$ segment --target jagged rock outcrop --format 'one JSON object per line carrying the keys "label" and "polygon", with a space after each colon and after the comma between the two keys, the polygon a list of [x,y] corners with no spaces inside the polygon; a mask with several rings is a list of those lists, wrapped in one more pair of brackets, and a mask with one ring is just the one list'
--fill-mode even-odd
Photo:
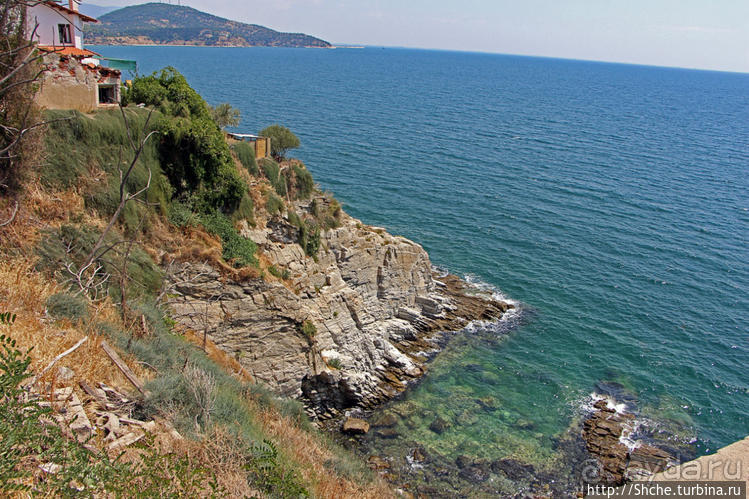
{"label": "jagged rock outcrop", "polygon": [[243,230],[243,236],[253,239],[274,266],[287,272],[288,280],[253,278],[243,283],[224,280],[218,271],[204,264],[182,263],[168,278],[172,290],[170,304],[177,322],[200,333],[206,332],[215,344],[237,358],[241,364],[257,378],[286,396],[303,397],[320,417],[332,417],[351,407],[371,407],[403,391],[406,383],[422,375],[428,352],[437,349],[437,331],[461,329],[471,320],[495,320],[512,305],[463,293],[466,285],[455,276],[436,277],[427,254],[418,244],[375,227],[364,226],[358,221],[342,213],[340,227],[324,231],[316,258],[309,258],[298,244],[290,242],[296,229],[279,216],[259,228]]}
{"label": "jagged rock outcrop", "polygon": [[583,424],[583,436],[588,452],[600,463],[600,470],[599,477],[602,483],[613,485],[620,485],[627,481],[637,478],[650,476],[665,469],[676,459],[663,449],[642,443],[631,451],[621,440],[622,436],[628,434],[632,431],[635,417],[632,413],[618,412],[607,404],[607,400],[603,399],[597,401],[594,405],[595,410]]}

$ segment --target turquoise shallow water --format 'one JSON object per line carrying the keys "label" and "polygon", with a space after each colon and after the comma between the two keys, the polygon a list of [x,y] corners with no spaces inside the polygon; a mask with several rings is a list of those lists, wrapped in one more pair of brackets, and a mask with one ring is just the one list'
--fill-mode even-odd
{"label": "turquoise shallow water", "polygon": [[[495,55],[388,49],[335,50],[97,47],[106,56],[137,59],[142,73],[173,64],[211,104],[227,101],[242,110],[242,131],[255,132],[269,123],[282,122],[300,135],[303,146],[297,151],[322,186],[334,192],[353,216],[416,240],[428,250],[434,263],[491,285],[522,304],[521,325],[507,334],[490,330],[460,338],[438,358],[423,383],[402,402],[439,408],[455,426],[444,437],[436,438],[426,417],[401,428],[413,439],[427,442],[433,452],[532,456],[539,463],[554,457],[556,437],[566,430],[585,398],[602,380],[620,383],[636,396],[642,413],[681,422],[696,436],[697,453],[704,453],[749,435],[749,75]],[[485,410],[470,405],[470,399],[493,396],[501,410]]]}

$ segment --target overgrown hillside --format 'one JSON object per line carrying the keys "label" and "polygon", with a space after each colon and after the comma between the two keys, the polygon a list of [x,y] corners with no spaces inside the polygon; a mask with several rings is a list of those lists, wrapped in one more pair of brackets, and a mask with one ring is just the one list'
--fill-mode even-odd
{"label": "overgrown hillside", "polygon": [[157,3],[149,3],[141,5],[130,6],[107,13],[100,18],[100,24],[86,26],[86,38],[89,43],[98,44],[161,44],[223,46],[265,46],[288,47],[330,47],[329,42],[301,33],[282,33],[263,26],[232,21],[202,12],[190,7]]}
{"label": "overgrown hillside", "polygon": [[[100,493],[159,495],[250,497],[388,497],[391,491],[354,457],[337,447],[311,426],[299,402],[275,397],[234,359],[218,349],[198,331],[176,328],[165,306],[170,294],[164,279],[175,262],[209,263],[237,283],[250,278],[285,282],[288,270],[271,266],[253,242],[238,232],[281,211],[299,228],[295,241],[312,259],[317,255],[321,228],[336,226],[341,207],[329,198],[326,209],[297,213],[295,202],[317,195],[311,175],[300,161],[264,161],[258,165],[248,144],[228,143],[203,100],[173,68],[136,80],[124,99],[131,106],[88,115],[65,111],[48,112],[43,150],[23,181],[17,214],[0,232],[0,310],[3,314],[0,329],[5,347],[0,354],[0,487],[3,494],[91,495]],[[143,435],[136,443],[115,446],[123,432],[111,422],[150,422],[126,435]],[[108,343],[144,386],[141,392],[105,352]],[[69,421],[63,414],[82,410],[93,425],[83,439],[72,427],[85,417]],[[0,200],[3,215],[12,207],[6,200]],[[54,363],[54,359],[72,347],[76,349]]]}

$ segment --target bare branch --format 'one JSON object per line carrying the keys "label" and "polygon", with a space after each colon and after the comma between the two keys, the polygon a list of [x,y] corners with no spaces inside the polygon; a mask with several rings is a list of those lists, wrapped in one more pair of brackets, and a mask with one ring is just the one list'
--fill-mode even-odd
{"label": "bare branch", "polygon": [[7,221],[0,223],[0,227],[3,227],[9,225],[15,218],[19,208],[19,202],[15,200],[14,204],[15,203],[13,211],[10,217]]}

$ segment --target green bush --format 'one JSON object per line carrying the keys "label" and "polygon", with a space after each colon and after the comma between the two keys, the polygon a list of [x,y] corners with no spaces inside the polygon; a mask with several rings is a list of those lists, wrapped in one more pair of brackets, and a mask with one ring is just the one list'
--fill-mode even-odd
{"label": "green bush", "polygon": [[336,357],[328,359],[327,364],[331,367],[338,370],[342,369],[342,364],[339,358]]}
{"label": "green bush", "polygon": [[196,194],[196,208],[204,213],[216,209],[229,213],[236,210],[248,188],[239,176],[227,144],[222,133],[216,124],[209,117],[163,119],[160,124],[161,138],[159,149],[162,168],[169,179],[175,195]]}
{"label": "green bush", "polygon": [[260,165],[266,178],[267,178],[277,193],[281,196],[286,196],[287,192],[286,183],[286,178],[280,174],[280,167],[277,162],[269,158],[264,158],[260,160]]}
{"label": "green bush", "polygon": [[232,216],[233,220],[246,220],[252,225],[254,225],[254,204],[252,199],[249,194],[245,193],[241,200],[237,209]]}
{"label": "green bush", "polygon": [[319,225],[315,222],[311,220],[307,220],[300,226],[299,244],[304,250],[307,256],[314,257],[317,255],[321,241],[321,233]]}
{"label": "green bush", "polygon": [[288,214],[288,220],[290,224],[296,226],[294,227],[301,228],[302,226],[302,221],[298,214],[294,211],[289,209]]}
{"label": "green bush", "polygon": [[241,163],[248,171],[252,176],[259,176],[259,171],[258,164],[256,160],[254,148],[250,143],[244,142],[237,142],[231,148]]}
{"label": "green bush", "polygon": [[210,109],[205,101],[195,90],[191,88],[184,76],[174,68],[170,66],[148,76],[139,77],[134,79],[131,86],[123,96],[123,105],[131,104],[143,104],[147,106],[160,107],[163,113],[177,116],[206,117],[212,119]]}
{"label": "green bush", "polygon": [[295,189],[296,199],[308,199],[314,191],[314,181],[311,174],[304,166],[297,164],[293,164],[290,171],[293,171],[295,180]]}
{"label": "green bush", "polygon": [[221,213],[217,212],[213,212],[206,215],[202,216],[201,221],[203,225],[208,232],[217,236],[221,239],[223,250],[223,257],[227,262],[231,262],[235,267],[252,266],[257,266],[258,263],[255,254],[257,247],[255,243],[251,240],[240,236],[229,218]]}
{"label": "green bush", "polygon": [[296,135],[288,128],[278,124],[274,124],[262,130],[258,135],[271,138],[271,152],[274,157],[280,158],[284,158],[288,149],[298,148],[300,145],[300,141]]}
{"label": "green bush", "polygon": [[266,211],[271,215],[278,213],[280,214],[284,212],[285,205],[282,199],[270,192],[266,201]]}
{"label": "green bush", "polygon": [[199,223],[199,218],[187,204],[175,200],[170,206],[168,215],[170,223],[180,228],[189,227],[196,227]]}
{"label": "green bush", "polygon": [[88,302],[83,296],[62,292],[64,293],[57,293],[49,297],[46,303],[48,313],[55,319],[67,318],[75,321],[88,318]]}
{"label": "green bush", "polygon": [[196,202],[194,208],[202,212],[207,212],[218,209],[226,213],[232,213],[237,209],[247,188],[237,173],[231,153],[220,127],[214,120],[209,107],[200,95],[191,88],[184,77],[173,68],[169,67],[160,72],[147,76],[136,78],[126,94],[125,102],[142,103],[160,109],[160,114],[154,122],[153,127],[160,132],[157,142],[157,157],[165,174],[169,181],[170,195],[180,196],[194,193]]}
{"label": "green bush", "polygon": [[234,108],[228,103],[223,103],[214,107],[210,106],[209,107],[210,112],[213,119],[222,130],[229,126],[237,126],[240,122],[240,112],[238,109]]}

